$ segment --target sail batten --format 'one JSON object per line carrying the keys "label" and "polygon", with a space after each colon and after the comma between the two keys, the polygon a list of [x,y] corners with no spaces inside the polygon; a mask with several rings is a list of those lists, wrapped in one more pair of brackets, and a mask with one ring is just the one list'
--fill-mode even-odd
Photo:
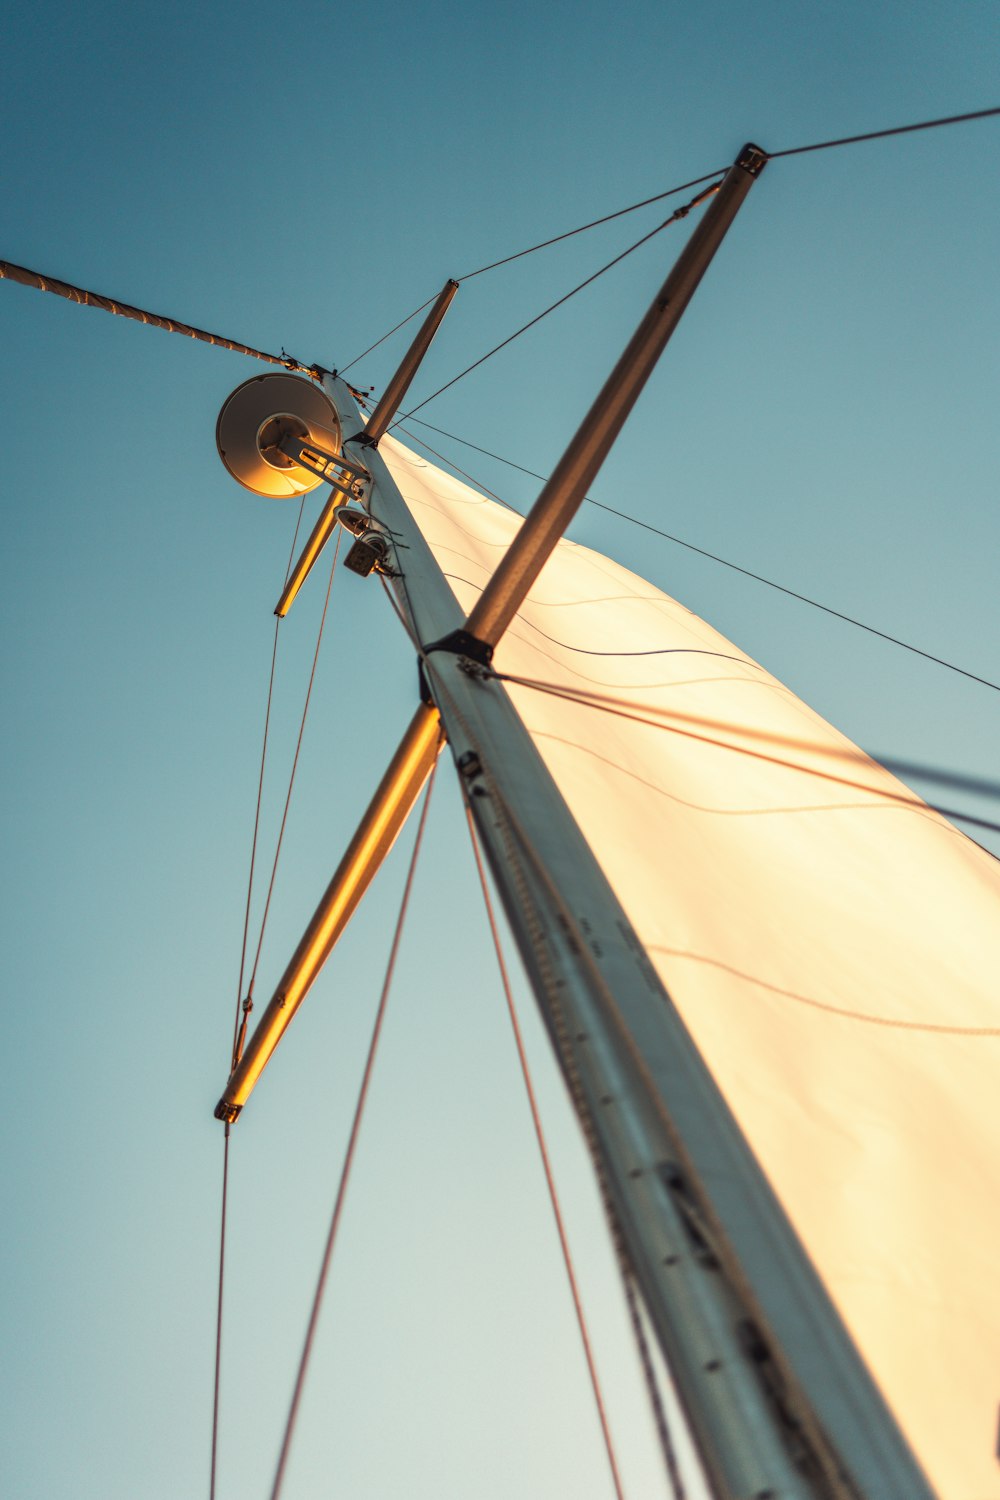
{"label": "sail batten", "polygon": [[[993,1180],[1000,1139],[993,1103],[1000,1057],[1000,865],[732,644],[654,586],[586,548],[563,542],[545,566],[494,657],[523,721],[917,1456],[942,1496],[957,1500],[1000,1494],[995,1457],[995,1372],[1000,1364],[1000,1301],[992,1265],[1000,1230]],[[380,451],[466,614],[518,528],[520,519],[388,438]],[[599,695],[626,706],[612,714]]]}

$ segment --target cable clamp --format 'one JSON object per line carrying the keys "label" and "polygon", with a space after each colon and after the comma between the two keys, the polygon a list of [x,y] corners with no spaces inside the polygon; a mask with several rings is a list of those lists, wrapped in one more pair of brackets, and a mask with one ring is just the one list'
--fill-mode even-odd
{"label": "cable clamp", "polygon": [[241,1061],[247,1032],[249,1016],[253,1009],[252,989],[242,1001],[242,1019],[234,1048],[232,1063],[232,1071],[234,1071]]}

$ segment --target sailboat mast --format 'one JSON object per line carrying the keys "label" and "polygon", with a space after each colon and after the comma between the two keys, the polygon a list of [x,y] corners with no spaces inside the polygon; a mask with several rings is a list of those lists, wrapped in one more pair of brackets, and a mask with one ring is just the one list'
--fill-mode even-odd
{"label": "sailboat mast", "polygon": [[[666,991],[503,686],[487,666],[491,651],[578,503],[583,489],[563,485],[559,528],[538,517],[544,493],[521,533],[547,532],[543,554],[515,541],[478,609],[467,621],[378,448],[365,447],[371,515],[394,541],[399,601],[419,650],[423,691],[437,708],[519,949],[663,1352],[668,1360],[713,1490],[719,1500],[833,1500],[931,1500],[933,1495]],[[586,486],[624,421],[630,400],[596,442],[588,441],[587,423],[600,413],[600,398],[554,477],[571,467]],[[323,382],[341,417],[346,444],[362,435],[366,424],[346,383],[332,375]],[[628,350],[651,369],[676,319],[656,349],[638,334],[669,307],[667,282]],[[730,197],[720,234],[700,234],[702,259],[691,269],[690,296],[744,195]],[[620,361],[612,379],[616,391],[629,376]]]}

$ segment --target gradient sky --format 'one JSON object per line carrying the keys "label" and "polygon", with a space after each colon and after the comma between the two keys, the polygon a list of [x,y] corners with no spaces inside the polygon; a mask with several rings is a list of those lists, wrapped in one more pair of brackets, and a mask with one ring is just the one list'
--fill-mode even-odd
{"label": "gradient sky", "polygon": [[[240,491],[215,456],[214,420],[227,393],[262,366],[4,282],[3,812],[5,979],[2,1325],[6,1355],[0,1490],[18,1500],[168,1500],[207,1493],[221,1142],[211,1111],[227,1072],[274,605],[291,543],[294,509]],[[996,104],[996,5],[739,3],[449,6],[42,4],[7,18],[2,73],[4,229],[0,257],[262,347],[342,367],[447,278],[729,162],[747,138],[773,149]],[[602,500],[997,681],[997,390],[1000,121],[993,120],[772,163],[750,197],[593,492]],[[285,1496],[607,1499],[611,1493],[454,786],[444,763]],[[409,846],[406,835],[234,1132],[219,1497],[267,1495]],[[991,691],[588,507],[571,533],[647,575],[725,632],[870,752],[995,776],[998,698]],[[412,711],[417,686],[412,656],[375,585],[337,576],[259,981],[268,994]],[[547,474],[684,240],[672,228],[420,414],[433,423]],[[666,1494],[588,1168],[524,984],[522,1007],[630,1500]],[[666,216],[658,205],[464,285],[412,393],[418,400]],[[269,864],[322,602],[321,567],[283,628],[261,847]],[[531,503],[537,482],[429,433],[432,443],[516,506]],[[396,338],[350,373],[380,389],[403,348]]]}

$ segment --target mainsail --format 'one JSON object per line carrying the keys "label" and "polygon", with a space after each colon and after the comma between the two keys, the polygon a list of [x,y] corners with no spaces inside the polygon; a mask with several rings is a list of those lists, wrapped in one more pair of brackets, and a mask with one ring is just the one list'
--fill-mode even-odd
{"label": "mainsail", "polygon": [[[1000,1050],[1000,865],[755,663],[680,604],[602,555],[564,540],[548,563],[494,657],[537,746],[922,1465],[946,1500],[979,1500],[998,1493],[995,1452],[1000,1344],[1000,1292],[993,1265],[1000,1221],[991,1187],[1000,1150],[995,1078]],[[520,525],[520,519],[387,436],[379,451],[463,609],[468,612]]]}

